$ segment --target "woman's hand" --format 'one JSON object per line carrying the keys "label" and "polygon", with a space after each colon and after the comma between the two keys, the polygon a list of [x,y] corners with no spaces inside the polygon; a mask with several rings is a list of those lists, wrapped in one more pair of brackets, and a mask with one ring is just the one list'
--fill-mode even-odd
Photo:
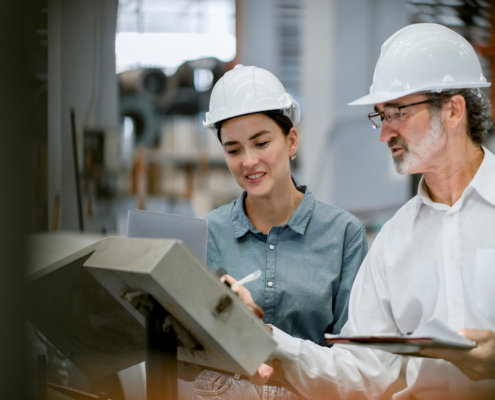
{"label": "woman's hand", "polygon": [[[264,312],[254,301],[250,292],[246,288],[241,285],[231,290],[237,293],[242,302],[259,318],[262,319],[264,318]],[[228,275],[224,275],[221,279],[221,282],[227,282],[231,285],[237,282],[235,279]]]}

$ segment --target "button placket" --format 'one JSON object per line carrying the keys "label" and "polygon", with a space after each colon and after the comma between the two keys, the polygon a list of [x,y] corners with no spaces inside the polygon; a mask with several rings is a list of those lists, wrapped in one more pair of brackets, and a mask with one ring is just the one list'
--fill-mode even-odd
{"label": "button placket", "polygon": [[443,222],[443,243],[444,265],[444,270],[446,285],[447,306],[448,314],[448,320],[450,327],[456,330],[462,329],[464,322],[464,300],[459,255],[459,211],[454,212],[448,212],[445,216]]}
{"label": "button placket", "polygon": [[265,323],[275,323],[275,307],[276,299],[274,287],[276,282],[275,280],[276,274],[276,247],[280,231],[280,227],[273,227],[268,235],[266,243],[266,264],[265,287]]}

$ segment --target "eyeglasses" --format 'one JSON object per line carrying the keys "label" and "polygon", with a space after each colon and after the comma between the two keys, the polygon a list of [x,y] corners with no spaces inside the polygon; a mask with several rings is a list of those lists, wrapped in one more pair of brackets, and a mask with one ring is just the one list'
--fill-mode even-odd
{"label": "eyeglasses", "polygon": [[382,127],[385,118],[388,122],[401,121],[405,115],[401,110],[405,108],[427,103],[431,103],[435,101],[434,99],[427,100],[411,104],[397,107],[389,107],[381,112],[377,112],[371,113],[368,116],[371,122],[374,129],[377,129]]}

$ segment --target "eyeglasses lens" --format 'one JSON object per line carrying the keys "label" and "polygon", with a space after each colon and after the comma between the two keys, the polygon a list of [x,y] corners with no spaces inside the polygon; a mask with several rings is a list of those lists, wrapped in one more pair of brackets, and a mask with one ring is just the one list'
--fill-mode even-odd
{"label": "eyeglasses lens", "polygon": [[382,127],[382,120],[381,115],[377,114],[379,115],[377,115],[370,117],[370,120],[374,129],[378,129]]}

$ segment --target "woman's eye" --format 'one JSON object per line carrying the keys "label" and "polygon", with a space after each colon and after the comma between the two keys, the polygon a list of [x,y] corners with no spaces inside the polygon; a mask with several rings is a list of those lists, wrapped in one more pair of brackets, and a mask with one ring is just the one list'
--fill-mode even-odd
{"label": "woman's eye", "polygon": [[236,152],[240,151],[236,149],[234,150],[228,150],[227,153],[231,155],[234,155],[238,153]]}
{"label": "woman's eye", "polygon": [[264,141],[266,142],[261,142],[257,143],[258,148],[259,147],[264,147],[267,143],[268,145],[268,141]]}

